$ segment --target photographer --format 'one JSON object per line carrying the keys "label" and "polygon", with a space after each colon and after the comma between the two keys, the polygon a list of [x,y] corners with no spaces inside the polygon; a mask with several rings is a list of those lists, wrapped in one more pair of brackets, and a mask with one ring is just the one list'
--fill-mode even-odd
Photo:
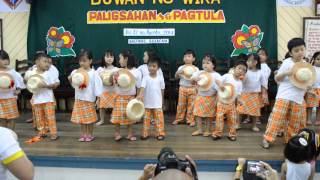
{"label": "photographer", "polygon": [[195,163],[190,156],[186,155],[184,160],[178,159],[178,158],[171,148],[165,147],[160,152],[158,156],[158,160],[157,164],[146,164],[144,168],[144,171],[142,175],[139,179],[140,180],[147,180],[151,179],[156,180],[163,180],[175,178],[173,179],[178,180],[198,180],[198,178],[196,170],[196,165]]}
{"label": "photographer", "polygon": [[270,165],[266,163],[261,161],[257,162],[248,161],[247,162],[245,158],[238,158],[238,164],[236,168],[236,171],[234,176],[234,180],[240,180],[242,175],[243,179],[244,180],[279,180],[277,171],[273,169]]}
{"label": "photographer", "polygon": [[2,180],[6,180],[6,174],[8,169],[16,178],[17,178],[21,180],[32,180],[34,175],[34,168],[32,163],[28,158],[20,147],[18,142],[17,141],[17,135],[11,130],[6,128],[0,127],[0,162],[1,160],[0,167],[0,179]]}

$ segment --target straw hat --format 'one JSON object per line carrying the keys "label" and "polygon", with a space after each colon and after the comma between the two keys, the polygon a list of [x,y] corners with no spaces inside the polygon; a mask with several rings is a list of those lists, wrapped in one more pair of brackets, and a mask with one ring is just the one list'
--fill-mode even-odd
{"label": "straw hat", "polygon": [[116,79],[115,77],[117,83],[120,88],[128,90],[134,87],[136,83],[136,79],[130,71],[126,69],[120,69],[117,73]]}
{"label": "straw hat", "polygon": [[236,97],[235,88],[232,84],[228,83],[226,83],[222,86],[224,86],[224,91],[221,91],[219,88],[218,93],[219,101],[223,103],[228,104],[234,101]]}
{"label": "straw hat", "polygon": [[198,71],[197,70],[196,66],[192,65],[184,65],[184,67],[182,69],[182,74],[183,78],[188,79],[186,80],[191,80],[191,78],[194,72]]}
{"label": "straw hat", "polygon": [[140,101],[136,99],[132,99],[127,105],[126,110],[126,114],[129,119],[132,120],[136,121],[141,120],[141,119],[143,116],[145,112],[145,110],[143,102]]}
{"label": "straw hat", "polygon": [[3,90],[8,90],[14,87],[14,80],[12,76],[10,74],[6,73],[0,72],[0,89]]}
{"label": "straw hat", "polygon": [[306,62],[297,62],[292,68],[292,74],[289,78],[292,84],[297,87],[301,89],[307,89],[307,87],[309,87],[313,85],[316,80],[316,74],[315,70],[311,64]]}
{"label": "straw hat", "polygon": [[108,86],[112,85],[112,76],[113,72],[110,70],[105,70],[101,72],[100,75],[101,78],[104,86]]}
{"label": "straw hat", "polygon": [[89,82],[89,76],[88,72],[84,70],[79,69],[72,75],[71,79],[72,77],[72,82],[71,84],[73,88],[83,90],[81,89],[85,89],[88,86]]}
{"label": "straw hat", "polygon": [[27,81],[28,81],[28,80],[32,75],[36,74],[36,70],[35,69],[31,69],[31,70],[26,71],[24,75],[24,80]]}
{"label": "straw hat", "polygon": [[211,74],[205,71],[204,71],[200,73],[198,77],[199,77],[199,81],[197,81],[197,83],[199,87],[199,91],[207,91],[212,87],[213,81],[212,76],[210,75]]}
{"label": "straw hat", "polygon": [[26,85],[29,92],[33,93],[33,94],[38,92],[41,88],[41,86],[45,84],[44,78],[40,75],[39,74],[35,74],[31,76],[30,76],[28,80]]}

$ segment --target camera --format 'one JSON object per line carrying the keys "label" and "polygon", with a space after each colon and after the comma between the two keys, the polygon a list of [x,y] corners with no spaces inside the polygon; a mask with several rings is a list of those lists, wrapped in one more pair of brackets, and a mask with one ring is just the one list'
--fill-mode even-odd
{"label": "camera", "polygon": [[190,169],[195,180],[197,180],[198,179],[196,169],[193,164],[189,162],[190,161],[186,159],[184,160],[179,159],[172,149],[168,147],[162,148],[158,156],[158,160],[156,168],[154,174],[155,176],[164,171],[168,169],[175,169],[185,172],[187,168],[191,168]]}
{"label": "camera", "polygon": [[254,174],[258,173],[265,174],[263,173],[267,170],[258,162],[254,161],[248,161],[247,164],[247,173]]}

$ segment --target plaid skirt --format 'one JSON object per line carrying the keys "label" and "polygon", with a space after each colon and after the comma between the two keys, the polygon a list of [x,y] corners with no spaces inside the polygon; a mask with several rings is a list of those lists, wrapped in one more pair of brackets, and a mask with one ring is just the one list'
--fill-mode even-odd
{"label": "plaid skirt", "polygon": [[194,107],[193,114],[194,116],[203,117],[209,117],[211,118],[215,116],[216,110],[216,97],[215,95],[213,96],[197,96],[194,103]]}
{"label": "plaid skirt", "polygon": [[312,92],[313,93],[307,92],[305,96],[306,106],[309,107],[319,107],[320,101],[319,97],[316,96],[320,96],[320,89],[313,89],[311,90]]}
{"label": "plaid skirt", "polygon": [[95,103],[93,102],[84,101],[76,99],[74,105],[71,117],[71,122],[75,123],[76,124],[91,124],[97,121],[97,115],[95,107]]}
{"label": "plaid skirt", "polygon": [[112,113],[111,123],[115,124],[124,125],[128,125],[136,123],[134,122],[136,121],[129,120],[126,115],[126,108],[129,101],[135,98],[135,96],[127,95],[117,95],[115,99],[114,107]]}
{"label": "plaid skirt", "polygon": [[261,97],[260,93],[242,93],[240,97],[240,102],[242,103],[238,103],[237,108],[238,113],[240,114],[244,114],[252,116],[261,116],[260,110],[261,106]]}
{"label": "plaid skirt", "polygon": [[9,99],[0,99],[0,117],[1,119],[5,119],[9,120],[10,119],[14,119],[19,117],[19,114],[17,104],[17,99],[15,98],[11,98]]}
{"label": "plaid skirt", "polygon": [[113,108],[114,104],[114,102],[116,95],[114,92],[104,92],[100,97],[100,98],[99,108]]}

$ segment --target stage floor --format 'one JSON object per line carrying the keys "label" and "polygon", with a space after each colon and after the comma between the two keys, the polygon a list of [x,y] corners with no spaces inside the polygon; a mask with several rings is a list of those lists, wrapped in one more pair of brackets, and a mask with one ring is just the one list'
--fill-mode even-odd
{"label": "stage floor", "polygon": [[[95,141],[89,143],[77,142],[80,132],[80,126],[70,123],[70,118],[71,114],[67,113],[57,113],[58,131],[60,138],[56,141],[50,141],[48,138],[40,142],[29,145],[24,142],[35,134],[32,125],[24,122],[26,119],[31,117],[31,112],[26,112],[17,120],[16,131],[18,133],[20,144],[27,154],[32,156],[79,157],[123,158],[128,159],[132,158],[137,159],[155,159],[162,147],[167,146],[171,147],[180,157],[187,154],[197,160],[234,160],[240,157],[245,157],[249,159],[264,160],[283,160],[283,143],[282,138],[278,138],[276,144],[269,150],[264,149],[260,146],[264,130],[265,124],[260,125],[262,131],[258,133],[250,131],[249,126],[238,131],[238,138],[236,142],[229,141],[226,137],[219,141],[214,141],[209,137],[194,137],[190,134],[196,129],[185,125],[174,126],[169,123],[174,119],[173,115],[165,116],[166,122],[165,128],[167,135],[165,141],[158,141],[154,138],[150,138],[145,141],[141,141],[138,135],[140,135],[142,124],[137,124],[134,127],[138,140],[134,142],[123,140],[117,143],[113,139],[114,127],[109,123],[95,128],[94,133],[96,137]],[[126,137],[126,129],[122,127],[121,131],[123,136]]]}

